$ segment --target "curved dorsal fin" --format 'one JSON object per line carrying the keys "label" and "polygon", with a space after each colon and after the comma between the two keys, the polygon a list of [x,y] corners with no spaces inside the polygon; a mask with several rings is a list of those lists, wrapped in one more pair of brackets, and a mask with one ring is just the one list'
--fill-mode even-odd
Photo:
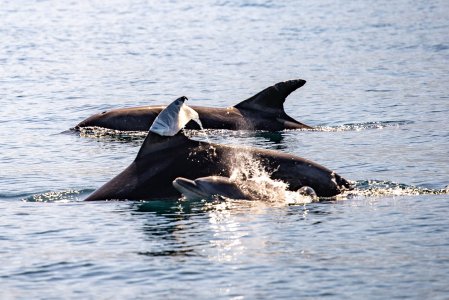
{"label": "curved dorsal fin", "polygon": [[241,102],[233,107],[240,109],[259,110],[265,112],[277,114],[284,113],[284,109],[283,104],[288,95],[305,84],[307,81],[300,79],[290,80],[284,82],[280,82],[263,90],[255,95]]}

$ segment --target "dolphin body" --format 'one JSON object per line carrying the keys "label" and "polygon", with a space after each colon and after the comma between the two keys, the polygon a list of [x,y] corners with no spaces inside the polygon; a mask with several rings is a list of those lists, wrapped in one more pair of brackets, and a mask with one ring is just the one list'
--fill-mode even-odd
{"label": "dolphin body", "polygon": [[[310,129],[311,127],[297,121],[286,114],[283,105],[288,95],[305,84],[306,80],[297,79],[278,83],[265,89],[248,99],[243,101],[232,107],[224,108],[220,108],[193,106],[192,107],[198,114],[203,127],[206,129],[253,130],[277,131],[287,129]],[[148,131],[151,125],[157,116],[166,106],[144,106],[138,107],[116,109],[102,112],[91,116],[84,120],[74,127],[75,131],[83,127],[100,127],[123,131]],[[198,125],[194,122],[189,122],[186,127],[188,129],[200,129]]]}
{"label": "dolphin body", "polygon": [[[215,199],[218,197],[224,197],[229,199],[252,200],[260,200],[260,194],[255,191],[258,189],[257,182],[246,181],[244,184],[237,184],[239,183],[230,179],[230,178],[218,176],[209,176],[195,179],[195,181],[180,177],[176,178],[173,182],[173,186],[186,198],[190,200],[197,199],[201,199],[210,200]],[[306,185],[297,190],[300,195],[311,197],[313,200],[317,198],[314,190]]]}
{"label": "dolphin body", "polygon": [[[141,200],[164,199],[177,199],[182,195],[173,187],[172,183],[178,176],[193,180],[197,178],[211,176],[220,176],[229,177],[235,167],[235,158],[242,157],[246,160],[250,157],[261,164],[265,169],[271,171],[270,178],[288,183],[290,190],[295,191],[304,186],[309,186],[314,189],[318,197],[331,197],[337,195],[343,190],[352,188],[347,180],[330,170],[316,163],[297,156],[277,151],[247,147],[231,146],[191,140],[180,131],[173,136],[162,136],[155,133],[150,130],[135,159],[127,168],[86,198],[87,201],[98,200]],[[171,104],[182,103],[188,98],[182,97]]]}

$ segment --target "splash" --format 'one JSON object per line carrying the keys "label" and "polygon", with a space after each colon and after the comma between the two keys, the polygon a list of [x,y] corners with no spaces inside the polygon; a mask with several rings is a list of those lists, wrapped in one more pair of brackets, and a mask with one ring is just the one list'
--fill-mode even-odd
{"label": "splash", "polygon": [[108,140],[124,142],[133,142],[137,141],[141,142],[141,140],[145,138],[148,132],[136,131],[123,131],[105,128],[99,127],[83,127],[79,129],[79,135],[84,138],[89,138],[103,140]]}
{"label": "splash", "polygon": [[405,125],[412,124],[414,121],[403,120],[401,121],[384,121],[372,122],[356,123],[352,123],[334,126],[318,126],[312,129],[308,129],[308,131],[317,131],[329,132],[352,131],[358,131],[374,129],[382,129],[390,127],[397,127]]}
{"label": "splash", "polygon": [[354,182],[355,189],[349,191],[345,191],[341,194],[336,197],[336,200],[342,200],[355,198],[362,197],[374,197],[397,196],[431,195],[440,195],[449,194],[449,186],[442,189],[432,189],[410,185],[402,184],[389,181],[369,180],[363,180]]}
{"label": "splash", "polygon": [[[331,126],[317,126],[312,129],[293,129],[285,130],[282,132],[299,131],[335,132],[348,131],[359,131],[377,129],[382,129],[392,127],[398,127],[414,123],[413,121],[405,120],[400,121],[381,121],[357,123],[353,123]],[[99,127],[81,127],[78,130],[81,137],[104,139],[111,139],[123,141],[129,141],[140,140],[146,137],[147,133],[146,131],[123,131]],[[199,126],[201,130],[185,129],[185,133],[189,138],[196,137],[202,139],[206,137],[223,136],[235,138],[243,138],[254,137],[267,132],[262,130],[239,130],[217,129],[204,129],[199,119],[193,119]]]}
{"label": "splash", "polygon": [[275,170],[269,171],[258,158],[247,151],[236,151],[231,152],[229,159],[231,170],[230,180],[235,182],[242,190],[246,194],[252,195],[252,198],[262,201],[287,204],[298,204],[309,203],[315,200],[311,197],[294,192],[288,190],[289,185],[283,181],[271,179],[271,175]]}

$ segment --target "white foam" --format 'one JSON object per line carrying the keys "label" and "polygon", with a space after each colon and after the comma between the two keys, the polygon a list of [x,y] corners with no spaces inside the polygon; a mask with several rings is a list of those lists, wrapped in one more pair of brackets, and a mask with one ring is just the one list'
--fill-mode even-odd
{"label": "white foam", "polygon": [[313,201],[313,198],[308,196],[302,195],[297,192],[289,191],[289,185],[283,181],[271,179],[271,175],[273,171],[269,171],[263,166],[261,162],[250,153],[245,151],[237,151],[229,158],[232,168],[232,172],[230,177],[231,181],[236,182],[241,189],[246,193],[251,195],[258,200],[281,204],[298,204],[309,203]]}

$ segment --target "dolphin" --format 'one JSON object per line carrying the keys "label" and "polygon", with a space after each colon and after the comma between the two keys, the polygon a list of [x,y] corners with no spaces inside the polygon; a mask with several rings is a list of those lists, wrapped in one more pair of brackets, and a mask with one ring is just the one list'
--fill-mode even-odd
{"label": "dolphin", "polygon": [[192,180],[181,177],[175,179],[172,184],[178,191],[188,199],[203,199],[210,200],[218,196],[233,199],[243,199],[248,200],[252,198],[246,193],[233,181],[226,177],[218,176],[209,176],[207,177],[203,177]]}
{"label": "dolphin", "polygon": [[[191,106],[198,114],[203,127],[206,129],[255,130],[278,131],[286,129],[311,129],[312,127],[299,122],[287,115],[284,110],[284,103],[289,94],[304,85],[306,81],[301,79],[297,79],[278,83],[265,89],[253,96],[241,102],[234,106],[225,108],[220,108],[196,106]],[[78,130],[84,127],[100,127],[123,131],[148,131],[151,125],[157,116],[166,106],[143,106],[141,107],[136,107],[116,109],[99,113],[91,116],[76,125],[73,129]],[[186,127],[188,129],[200,129],[198,125],[194,122],[189,122]]]}
{"label": "dolphin", "polygon": [[[239,184],[239,182],[226,177],[218,176],[210,176],[194,179],[196,180],[190,180],[186,178],[178,177],[173,182],[173,186],[186,198],[190,200],[199,199],[211,200],[223,197],[230,199],[251,200],[260,200],[264,197],[256,190],[261,188],[259,186],[256,182],[250,180]],[[297,192],[301,195],[311,197],[313,200],[317,199],[315,191],[311,187],[303,186]],[[274,191],[275,191],[275,187],[269,187]]]}
{"label": "dolphin", "polygon": [[[247,147],[224,145],[193,140],[184,135],[181,129],[173,136],[158,135],[156,130],[151,127],[134,161],[123,171],[95,191],[85,199],[86,201],[99,200],[142,200],[165,199],[178,199],[182,195],[173,187],[172,183],[178,176],[193,180],[197,178],[211,176],[220,176],[229,177],[238,165],[238,158],[241,157],[243,161],[253,160],[260,163],[262,167],[271,172],[271,179],[280,180],[288,184],[290,190],[295,191],[304,186],[309,186],[314,189],[318,197],[332,197],[351,187],[350,182],[334,172],[316,163],[297,156],[277,151]],[[179,109],[187,98],[181,97],[168,106],[158,117],[159,118],[167,113],[179,113]],[[177,111],[173,110],[173,106],[177,107]]]}

